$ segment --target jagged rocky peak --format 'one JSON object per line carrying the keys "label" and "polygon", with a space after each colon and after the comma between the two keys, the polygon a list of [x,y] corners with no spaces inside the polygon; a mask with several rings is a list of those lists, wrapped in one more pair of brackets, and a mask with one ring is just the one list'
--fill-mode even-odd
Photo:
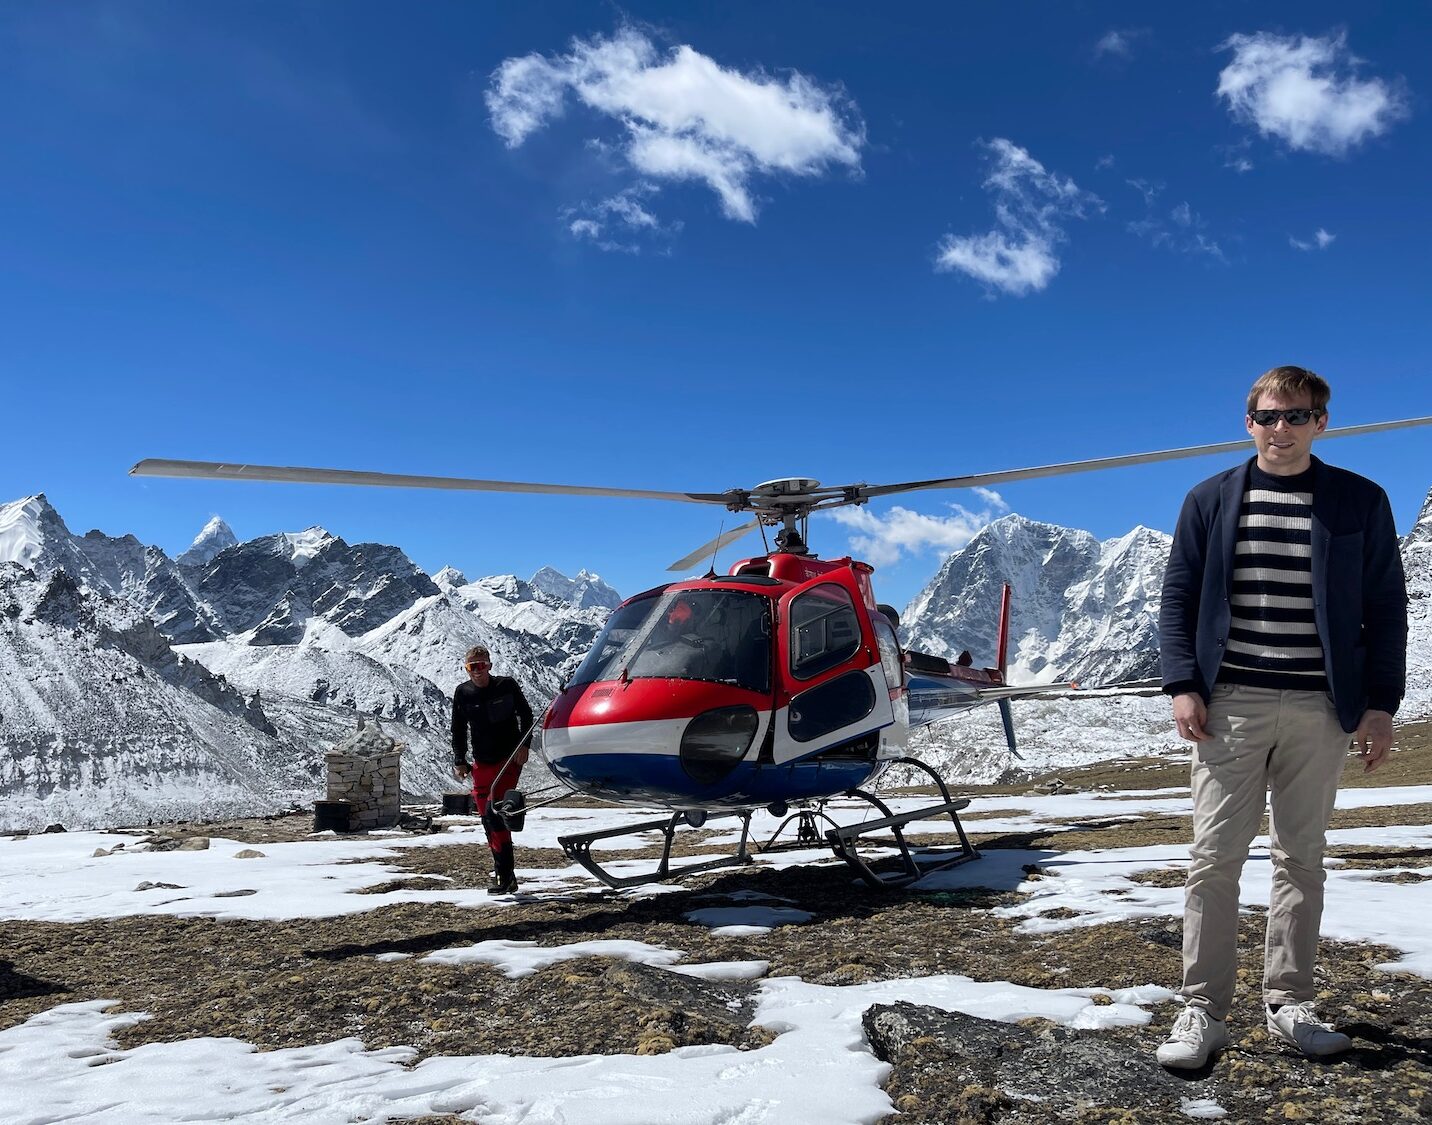
{"label": "jagged rocky peak", "polygon": [[187,549],[175,560],[180,566],[188,568],[198,568],[206,565],[222,551],[237,544],[238,540],[231,528],[221,517],[215,515],[206,524]]}
{"label": "jagged rocky peak", "polygon": [[297,533],[281,533],[272,537],[276,553],[286,553],[295,567],[302,568],[332,545],[347,546],[344,542],[320,526],[316,525]]}
{"label": "jagged rocky peak", "polygon": [[62,519],[42,492],[31,496],[0,505],[0,562],[15,562],[33,570],[46,552],[47,545],[59,535],[68,541],[70,534]]}
{"label": "jagged rocky peak", "polygon": [[468,585],[468,580],[463,572],[451,566],[445,566],[433,576],[434,583],[445,592],[450,592],[455,589]]}
{"label": "jagged rocky peak", "polygon": [[60,516],[42,494],[0,506],[0,561],[15,561],[44,576],[62,570],[85,587],[112,594],[128,607],[132,617],[148,617],[175,641],[204,641],[217,637],[205,608],[200,605],[173,561],[158,548],[145,545],[130,533],[115,538],[95,529],[81,536],[72,535]]}
{"label": "jagged rocky peak", "polygon": [[[350,544],[317,526],[298,533],[280,533],[242,542],[219,553],[205,568],[190,572],[193,585],[227,633],[238,634],[262,627],[263,644],[297,643],[293,640],[310,614],[356,637],[422,600],[442,592],[399,548],[375,543]],[[301,616],[294,609],[304,606]]]}
{"label": "jagged rocky peak", "polygon": [[1403,547],[1404,553],[1411,548],[1422,548],[1432,551],[1432,491],[1429,492],[1425,499],[1418,517],[1414,524],[1403,541]]}
{"label": "jagged rocky peak", "polygon": [[580,570],[575,578],[569,578],[551,567],[543,567],[532,576],[528,585],[540,593],[581,609],[596,608],[615,609],[622,600],[620,595],[597,575],[584,569]]}
{"label": "jagged rocky peak", "polygon": [[[1432,599],[1432,492],[1428,492],[1417,520],[1402,541],[1401,550],[1414,617],[1420,621],[1432,613],[1427,607]],[[1432,637],[1424,637],[1422,628],[1418,624],[1414,629],[1414,644],[1428,648],[1427,659],[1432,663]]]}
{"label": "jagged rocky peak", "polygon": [[495,598],[512,604],[533,601],[534,591],[530,585],[513,574],[488,576],[478,579],[473,585]]}

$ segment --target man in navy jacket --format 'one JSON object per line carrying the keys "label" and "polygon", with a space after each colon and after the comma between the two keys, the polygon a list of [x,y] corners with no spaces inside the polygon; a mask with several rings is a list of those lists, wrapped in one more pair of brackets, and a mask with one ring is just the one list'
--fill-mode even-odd
{"label": "man in navy jacket", "polygon": [[1404,691],[1408,598],[1387,495],[1370,480],[1325,464],[1311,455],[1312,440],[1327,427],[1328,385],[1309,370],[1287,366],[1264,373],[1250,390],[1246,423],[1257,457],[1194,487],[1180,513],[1164,585],[1160,619],[1162,680],[1181,736],[1193,743],[1194,840],[1186,887],[1183,996],[1186,1006],[1157,1055],[1165,1066],[1197,1069],[1229,1041],[1225,1024],[1236,976],[1239,875],[1271,792],[1270,849],[1274,870],[1268,917],[1263,994],[1268,1033],[1313,1057],[1347,1050],[1351,1040],[1316,1019],[1312,976],[1322,909],[1326,831],[1351,736],[1369,772],[1381,765],[1392,748],[1392,720]]}

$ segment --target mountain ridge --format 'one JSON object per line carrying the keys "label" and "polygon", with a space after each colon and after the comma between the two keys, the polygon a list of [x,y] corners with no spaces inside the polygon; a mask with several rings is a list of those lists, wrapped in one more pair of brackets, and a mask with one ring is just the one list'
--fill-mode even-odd
{"label": "mountain ridge", "polygon": [[220,518],[211,519],[179,562],[130,536],[74,535],[47,499],[39,494],[0,506],[0,725],[6,753],[0,763],[0,829],[39,827],[54,819],[74,826],[143,821],[148,818],[258,812],[317,796],[323,751],[351,731],[360,716],[377,718],[405,745],[403,784],[412,793],[433,793],[451,786],[447,699],[462,676],[462,656],[472,644],[485,644],[541,707],[591,644],[606,610],[562,602],[561,590],[607,601],[620,597],[593,573],[571,579],[550,570],[534,584],[505,575],[471,584],[448,567],[442,588],[394,546],[349,543],[319,527],[238,541]]}
{"label": "mountain ridge", "polygon": [[[584,655],[620,594],[585,569],[574,579],[544,567],[527,580],[508,573],[471,580],[450,566],[429,577],[396,546],[348,542],[320,527],[225,543],[228,526],[215,516],[178,561],[130,536],[73,535],[42,493],[0,506],[0,733],[8,754],[0,765],[1,827],[35,827],[49,818],[87,825],[177,815],[183,810],[249,810],[316,795],[320,755],[364,717],[376,718],[405,744],[404,788],[428,794],[449,787],[448,703],[468,647],[486,645],[499,669],[518,678],[536,709],[545,704]],[[953,658],[967,648],[979,664],[994,662],[999,600],[1006,579],[1013,588],[1010,682],[1053,682],[1072,677],[1088,685],[1157,675],[1157,612],[1169,537],[1143,526],[1102,541],[1087,532],[1010,515],[992,522],[944,562],[906,611],[901,634],[910,647]],[[1170,732],[1163,699],[1088,698],[1074,702],[1018,701],[1014,708],[1021,746],[1044,765],[1183,749]],[[983,708],[915,735],[912,746],[955,781],[991,781],[1012,765],[994,708]],[[1432,711],[1432,498],[1401,544],[1411,592],[1407,715]],[[82,768],[88,746],[99,767]]]}

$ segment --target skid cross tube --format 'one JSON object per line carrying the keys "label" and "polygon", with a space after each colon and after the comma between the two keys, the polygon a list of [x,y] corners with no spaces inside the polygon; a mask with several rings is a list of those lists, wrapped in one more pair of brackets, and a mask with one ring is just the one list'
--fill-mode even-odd
{"label": "skid cross tube", "polygon": [[[823,799],[816,802],[816,807],[799,809],[787,816],[776,829],[765,844],[758,846],[760,853],[828,847],[818,821],[822,820],[833,827],[838,828],[839,824],[824,812],[827,801]],[[783,842],[777,842],[782,833],[794,822],[796,826],[795,838]]]}
{"label": "skid cross tube", "polygon": [[[669,817],[626,826],[561,837],[557,841],[567,856],[609,887],[624,888],[683,877],[690,874],[724,867],[748,864],[753,861],[747,850],[751,813],[746,811],[715,816],[733,815],[741,819],[743,831],[735,853],[672,868],[670,862],[672,845],[677,827],[688,822],[686,812],[676,812]],[[612,874],[591,855],[592,844],[600,840],[660,830],[664,837],[662,856],[654,872],[646,875],[620,876]]]}
{"label": "skid cross tube", "polygon": [[[850,865],[863,881],[874,887],[899,887],[907,885],[932,872],[955,866],[979,858],[979,853],[970,843],[959,821],[958,812],[969,804],[969,798],[958,798],[896,815],[874,795],[859,789],[851,789],[847,795],[864,799],[885,816],[827,830],[826,837],[834,853]],[[904,826],[915,821],[937,817],[948,814],[957,832],[961,843],[960,850],[953,856],[938,863],[921,867],[912,854],[902,831]],[[857,850],[857,842],[862,835],[890,829],[900,852],[903,870],[883,875],[875,872]]]}

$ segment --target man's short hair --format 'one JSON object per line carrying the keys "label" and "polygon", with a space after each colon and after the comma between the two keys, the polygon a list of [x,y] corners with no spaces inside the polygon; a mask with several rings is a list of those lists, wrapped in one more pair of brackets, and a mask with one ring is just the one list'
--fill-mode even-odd
{"label": "man's short hair", "polygon": [[1317,410],[1325,410],[1331,395],[1329,384],[1314,372],[1298,366],[1286,365],[1272,368],[1257,379],[1250,389],[1247,402],[1248,413],[1257,408],[1260,398],[1265,394],[1288,400],[1297,398],[1306,393],[1310,396],[1310,405]]}
{"label": "man's short hair", "polygon": [[490,661],[491,655],[487,647],[481,645],[477,645],[469,649],[465,655],[464,662],[469,663],[481,657]]}

